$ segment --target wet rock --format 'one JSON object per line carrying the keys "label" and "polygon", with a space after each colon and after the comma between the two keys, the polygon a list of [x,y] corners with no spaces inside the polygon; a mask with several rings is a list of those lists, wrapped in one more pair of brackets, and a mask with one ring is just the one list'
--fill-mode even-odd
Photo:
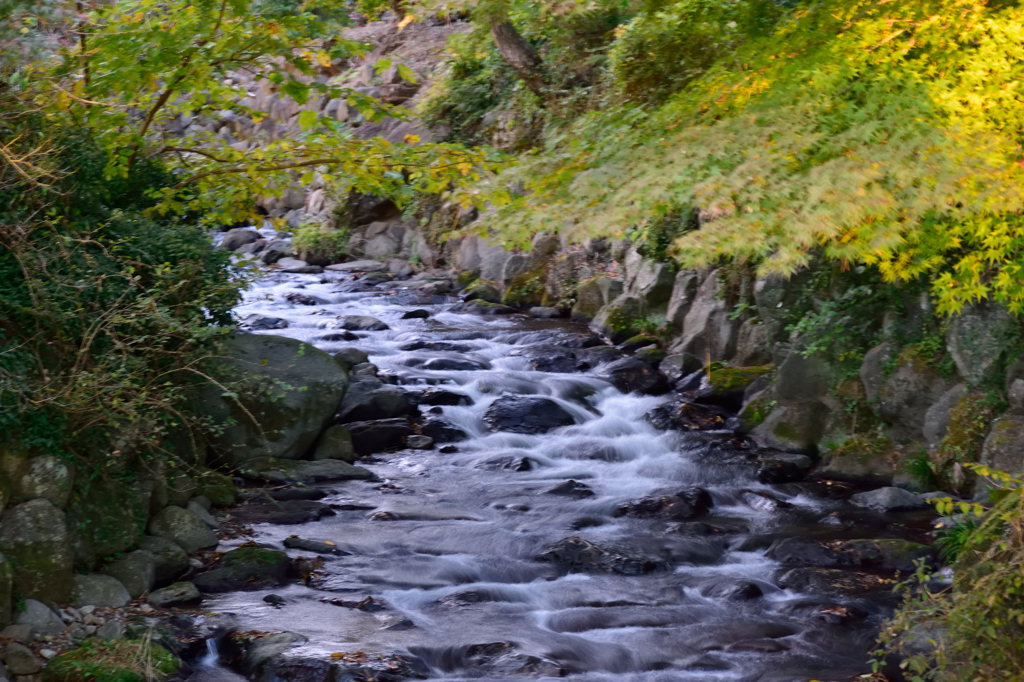
{"label": "wet rock", "polygon": [[684,377],[692,374],[700,370],[703,364],[701,360],[693,355],[677,353],[668,355],[659,363],[659,371],[663,374],[670,383],[675,383]]}
{"label": "wet rock", "polygon": [[756,511],[763,513],[772,513],[788,509],[793,506],[789,503],[763,491],[744,491],[739,495],[742,501]]}
{"label": "wet rock", "polygon": [[518,311],[508,306],[498,303],[494,303],[477,299],[466,301],[454,307],[452,311],[485,316],[496,316],[511,315],[517,313]]}
{"label": "wet rock", "polygon": [[426,319],[430,317],[430,312],[424,309],[415,309],[417,310],[408,311],[404,313],[401,317],[401,319]]}
{"label": "wet rock", "polygon": [[155,606],[168,608],[173,607],[180,608],[194,606],[201,602],[202,597],[197,587],[191,582],[179,582],[149,593],[146,600]]}
{"label": "wet rock", "polygon": [[275,594],[269,594],[263,597],[263,601],[268,604],[277,607],[284,605],[287,601],[282,597]]}
{"label": "wet rock", "polygon": [[318,541],[306,539],[296,536],[291,536],[282,541],[285,547],[291,549],[297,549],[322,554],[340,556],[349,555],[350,553],[342,550],[333,543],[325,541]]}
{"label": "wet rock", "polygon": [[154,575],[157,585],[176,579],[188,570],[189,566],[188,554],[176,543],[165,538],[150,536],[144,536],[139,543],[140,549],[149,552],[155,559]]}
{"label": "wet rock", "polygon": [[525,348],[518,348],[511,351],[509,355],[515,357],[523,356],[528,357],[532,369],[543,372],[560,373],[569,373],[579,371],[589,367],[589,363],[579,361],[575,353],[571,349],[555,346],[548,346],[532,345]]}
{"label": "wet rock", "polygon": [[805,453],[816,453],[825,429],[830,412],[827,406],[817,401],[804,401],[800,402],[776,405],[762,422],[751,431],[751,435],[761,447]]}
{"label": "wet rock", "polygon": [[345,263],[334,264],[326,266],[324,270],[340,272],[381,272],[388,269],[386,264],[373,260],[359,260]]}
{"label": "wet rock", "polygon": [[535,557],[536,561],[553,563],[559,565],[569,572],[612,572],[624,575],[640,575],[668,568],[663,561],[650,557],[629,555],[597,545],[576,536],[570,536],[551,545]]}
{"label": "wet rock", "polygon": [[308,263],[307,261],[288,257],[284,257],[277,261],[277,265],[280,271],[285,273],[302,274],[315,274],[320,273],[324,270],[321,266]]}
{"label": "wet rock", "polygon": [[336,325],[338,328],[350,331],[382,331],[391,328],[379,319],[363,315],[345,315],[340,318]]}
{"label": "wet rock", "polygon": [[115,578],[108,575],[95,574],[93,575],[78,575],[74,576],[71,604],[77,607],[90,605],[97,606],[124,607],[131,600],[131,596],[123,584]]}
{"label": "wet rock", "polygon": [[318,443],[314,452],[314,460],[331,459],[352,463],[356,460],[356,456],[349,431],[344,426],[334,425],[325,430]]}
{"label": "wet rock", "polygon": [[377,378],[379,368],[375,365],[371,363],[363,363],[353,366],[350,371],[353,379],[356,379],[362,376]]}
{"label": "wet rock", "polygon": [[880,592],[891,592],[892,585],[884,579],[878,576],[831,568],[796,568],[783,571],[776,581],[781,589],[788,589],[798,592],[807,592],[834,597],[845,597],[860,596]]}
{"label": "wet rock", "polygon": [[65,623],[55,611],[41,601],[34,599],[26,599],[23,610],[17,614],[16,621],[18,625],[30,627],[34,633],[45,635],[53,635],[62,633],[65,629]]}
{"label": "wet rock", "polygon": [[453,454],[459,452],[458,448],[453,445],[444,445],[437,450],[442,454]]}
{"label": "wet rock", "polygon": [[240,324],[241,329],[255,331],[281,329],[287,328],[289,325],[288,321],[282,318],[275,317],[257,314],[252,314],[243,319]]}
{"label": "wet rock", "polygon": [[427,359],[415,358],[411,358],[407,359],[407,364],[421,369],[433,371],[476,371],[490,368],[488,363],[463,357],[440,357]]}
{"label": "wet rock", "polygon": [[593,490],[587,486],[574,480],[568,480],[544,492],[548,494],[570,497],[576,499],[582,499],[588,497],[592,497],[594,494]]}
{"label": "wet rock", "polygon": [[233,228],[224,234],[224,236],[217,249],[227,251],[235,251],[244,245],[253,243],[261,239],[260,233],[255,230],[247,228]]}
{"label": "wet rock", "polygon": [[555,428],[571,425],[576,422],[571,414],[552,399],[538,396],[504,395],[493,402],[484,414],[484,420],[492,430],[528,434],[545,433]]}
{"label": "wet rock", "polygon": [[760,586],[752,582],[725,578],[711,581],[704,584],[699,588],[702,596],[710,598],[724,599],[734,601],[747,601],[763,597],[763,592]]}
{"label": "wet rock", "polygon": [[917,562],[934,563],[935,551],[931,547],[905,540],[889,538],[871,539],[849,540],[835,543],[836,550],[848,556],[851,563],[860,567],[911,573],[915,571]]}
{"label": "wet rock", "polygon": [[471,301],[478,300],[490,303],[500,303],[501,299],[501,293],[495,285],[486,281],[479,280],[463,290],[460,297],[465,301]]}
{"label": "wet rock", "polygon": [[544,306],[536,306],[529,309],[529,313],[531,317],[541,319],[556,319],[565,317],[564,312],[559,308]]}
{"label": "wet rock", "polygon": [[133,599],[152,589],[156,581],[157,557],[145,550],[135,550],[124,555],[109,564],[103,569],[104,573],[117,579],[126,588]]}
{"label": "wet rock", "polygon": [[367,353],[353,346],[349,346],[336,351],[331,355],[334,359],[346,367],[350,368],[360,364],[367,363],[369,358]]}
{"label": "wet rock", "polygon": [[602,308],[610,303],[623,293],[624,286],[621,281],[605,276],[599,276],[580,283],[576,293],[576,301],[570,315],[575,319],[588,321],[594,318]]}
{"label": "wet rock", "polygon": [[327,334],[320,336],[315,339],[317,341],[326,342],[357,341],[360,337],[348,331],[342,331],[342,332]]}
{"label": "wet rock", "polygon": [[362,457],[381,452],[389,449],[400,448],[404,442],[405,437],[412,434],[412,430],[407,419],[403,418],[362,421],[349,423],[348,427],[356,454]]}
{"label": "wet rock", "polygon": [[790,453],[778,453],[767,457],[759,457],[758,464],[757,477],[759,482],[767,484],[775,484],[793,482],[803,480],[813,465],[811,458],[805,455]]}
{"label": "wet rock", "polygon": [[660,373],[658,366],[664,357],[648,360],[638,355],[617,360],[602,367],[597,375],[608,381],[623,393],[629,393],[636,392],[656,395],[666,392],[669,387],[665,376]]}
{"label": "wet rock", "polygon": [[176,543],[186,552],[190,554],[201,549],[209,549],[217,546],[219,541],[217,537],[203,521],[187,510],[176,506],[167,506],[150,519],[148,530],[151,535],[169,540]]}
{"label": "wet rock", "polygon": [[[225,641],[234,640],[242,645],[240,668],[244,675],[252,679],[256,679],[257,674],[263,672],[264,668],[282,654],[307,640],[299,634],[288,632],[281,632],[255,638],[245,633],[230,633],[225,637]],[[291,676],[277,679],[292,679],[297,681],[303,679],[318,680],[329,679],[329,674],[318,677],[298,678]],[[273,679],[274,675],[270,675],[267,679]]]}
{"label": "wet rock", "polygon": [[468,395],[454,391],[439,387],[429,387],[423,390],[407,392],[407,398],[410,404],[414,406],[441,406],[470,405],[474,403]]}
{"label": "wet rock", "polygon": [[215,568],[195,576],[193,582],[200,591],[208,593],[219,593],[237,590],[248,590],[279,586],[287,583],[290,564],[290,560],[285,552],[254,546],[244,546],[223,554]]}
{"label": "wet rock", "polygon": [[61,603],[67,602],[71,595],[74,555],[64,513],[49,501],[44,499],[35,499],[5,510],[0,525],[0,549],[13,569],[13,589],[23,597]]}
{"label": "wet rock", "polygon": [[691,519],[706,514],[712,506],[712,500],[710,495],[706,490],[699,488],[691,488],[671,494],[651,496],[638,499],[618,506],[615,512],[615,516],[629,516],[645,518],[658,517],[676,521],[681,521]]}
{"label": "wet rock", "polygon": [[767,557],[776,561],[785,566],[812,566],[826,568],[833,568],[850,565],[852,563],[849,557],[844,553],[833,550],[810,538],[798,537],[791,537],[779,541],[773,544],[766,553]]}
{"label": "wet rock", "polygon": [[425,350],[432,351],[462,353],[469,352],[475,349],[470,344],[447,341],[427,341],[422,339],[403,344],[399,346],[399,350],[408,351]]}
{"label": "wet rock", "polygon": [[270,498],[280,501],[305,500],[320,500],[327,497],[327,493],[324,489],[301,487],[289,487],[282,489],[274,490],[269,492]]}
{"label": "wet rock", "polygon": [[720,408],[712,406],[698,404],[684,399],[675,399],[655,407],[643,417],[656,428],[661,430],[682,431],[716,430],[724,428],[726,424],[727,414]]}
{"label": "wet rock", "polygon": [[328,459],[309,461],[277,460],[267,458],[248,462],[246,472],[256,478],[277,483],[312,483],[351,480],[365,480],[373,478],[373,473],[364,468],[355,466],[340,460]]}
{"label": "wet rock", "polygon": [[[333,416],[345,392],[348,380],[345,370],[327,353],[294,339],[267,335],[240,335],[221,343],[219,354],[223,362],[234,372],[260,379],[259,388],[240,390],[239,403],[225,398],[220,389],[203,389],[197,410],[225,427],[212,437],[211,444],[219,459],[227,464],[237,465],[247,460],[262,457],[297,459],[305,455]],[[267,381],[283,383],[293,388],[268,392],[264,386]]]}
{"label": "wet rock", "polygon": [[433,448],[434,444],[434,439],[428,436],[422,435],[411,435],[406,437],[406,446],[412,449],[421,450],[428,450]]}
{"label": "wet rock", "polygon": [[269,502],[254,502],[239,508],[234,511],[233,515],[243,522],[251,524],[266,523],[280,525],[297,525],[315,521],[325,517],[334,516],[335,512],[327,505],[312,500],[288,500]]}
{"label": "wet rock", "polygon": [[885,487],[876,490],[858,493],[850,497],[850,503],[880,512],[887,512],[920,509],[927,506],[926,502],[915,494],[897,487]]}
{"label": "wet rock", "polygon": [[875,485],[884,485],[890,483],[893,477],[893,462],[895,454],[891,440],[865,436],[853,436],[831,453],[827,465],[819,471],[822,476],[829,479]]}
{"label": "wet rock", "polygon": [[416,422],[415,427],[421,437],[428,437],[434,442],[440,443],[451,442],[460,442],[468,439],[469,435],[465,431],[458,427],[442,416],[430,414],[425,414]]}
{"label": "wet rock", "polygon": [[410,407],[405,391],[397,387],[385,384],[375,376],[354,376],[339,409],[338,418],[341,422],[362,421],[396,418],[408,414]]}
{"label": "wet rock", "polygon": [[292,244],[283,240],[271,240],[259,254],[258,259],[266,265],[271,265],[276,263],[283,258],[294,254]]}

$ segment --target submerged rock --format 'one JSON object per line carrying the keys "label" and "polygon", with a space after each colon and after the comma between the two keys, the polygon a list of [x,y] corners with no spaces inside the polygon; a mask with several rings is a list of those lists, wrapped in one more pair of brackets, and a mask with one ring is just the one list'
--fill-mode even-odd
{"label": "submerged rock", "polygon": [[645,556],[632,556],[594,544],[575,535],[552,544],[535,557],[536,561],[553,563],[561,566],[569,572],[610,572],[626,575],[640,575],[666,569],[667,565],[663,560]]}
{"label": "submerged rock", "polygon": [[678,521],[688,520],[706,514],[712,506],[712,500],[710,495],[706,490],[699,488],[691,488],[672,494],[646,497],[617,506],[615,516],[652,517],[658,517]]}
{"label": "submerged rock", "polygon": [[657,406],[643,417],[656,428],[662,430],[690,431],[707,430],[716,430],[724,428],[726,424],[727,414],[721,408],[695,403],[685,399],[677,399]]}
{"label": "submerged rock", "polygon": [[572,415],[552,399],[540,396],[504,395],[493,402],[484,414],[484,421],[494,430],[528,434],[545,433],[555,428],[572,425],[576,422]]}

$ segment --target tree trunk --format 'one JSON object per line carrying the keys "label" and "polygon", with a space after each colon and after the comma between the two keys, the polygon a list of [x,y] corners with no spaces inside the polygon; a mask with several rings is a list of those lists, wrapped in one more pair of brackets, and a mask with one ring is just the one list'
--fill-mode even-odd
{"label": "tree trunk", "polygon": [[404,8],[404,4],[403,0],[389,0],[389,5],[391,10],[395,16],[395,21],[400,21],[404,18],[405,14]]}
{"label": "tree trunk", "polygon": [[491,35],[498,50],[502,57],[515,71],[533,93],[543,98],[544,79],[543,62],[535,50],[517,30],[511,22],[506,20],[492,23],[491,28]]}

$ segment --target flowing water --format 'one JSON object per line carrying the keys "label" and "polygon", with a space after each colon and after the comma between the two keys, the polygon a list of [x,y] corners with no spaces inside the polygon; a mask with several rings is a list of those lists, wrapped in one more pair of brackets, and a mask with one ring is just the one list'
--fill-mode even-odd
{"label": "flowing water", "polygon": [[[238,310],[240,317],[256,312],[289,320],[288,328],[270,332],[300,339],[330,352],[351,344],[367,352],[382,376],[410,389],[419,384],[441,385],[466,395],[471,403],[432,408],[470,435],[451,452],[406,450],[376,455],[366,464],[380,480],[326,485],[337,515],[300,526],[257,525],[255,541],[277,547],[290,535],[333,542],[350,555],[326,558],[319,581],[272,590],[286,601],[275,608],[262,600],[270,591],[236,592],[205,601],[203,609],[230,616],[240,630],[293,631],[309,639],[297,652],[306,655],[365,652],[403,653],[419,659],[432,679],[546,679],[641,681],[765,681],[850,680],[865,672],[874,636],[891,603],[885,596],[841,597],[799,593],[776,586],[782,567],[765,554],[774,541],[794,534],[823,539],[914,535],[902,523],[854,509],[844,499],[851,491],[813,482],[768,486],[758,483],[752,467],[735,465],[723,454],[735,441],[730,433],[659,432],[642,417],[668,398],[625,394],[589,373],[534,372],[523,351],[580,337],[587,329],[566,321],[537,321],[524,316],[486,317],[452,312],[456,298],[424,297],[396,282],[369,287],[337,273],[322,275],[273,275],[256,284]],[[551,396],[577,423],[538,436],[490,431],[481,417],[502,393]],[[572,535],[648,562],[638,568],[577,573],[535,558],[549,546]],[[697,523],[615,515],[618,505],[647,496],[674,492],[695,486],[708,490],[714,507]],[[371,315],[388,323],[390,331],[360,333],[359,341],[323,341],[339,315]],[[484,369],[435,371],[413,368],[424,358],[453,356],[477,361]],[[551,494],[547,491],[571,478],[594,492],[588,497]],[[455,342],[456,351],[398,350],[416,340]],[[380,603],[380,608],[346,608],[326,600],[358,602],[367,596]],[[291,291],[315,298],[318,305],[292,305],[284,296]],[[429,319],[401,319],[404,312],[428,308]]]}

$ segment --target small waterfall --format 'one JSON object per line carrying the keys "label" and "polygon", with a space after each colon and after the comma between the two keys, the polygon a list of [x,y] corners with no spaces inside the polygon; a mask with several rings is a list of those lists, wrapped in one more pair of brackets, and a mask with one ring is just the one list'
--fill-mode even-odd
{"label": "small waterfall", "polygon": [[219,667],[219,655],[217,639],[213,637],[206,639],[206,653],[198,662],[199,666],[203,668],[212,668]]}

